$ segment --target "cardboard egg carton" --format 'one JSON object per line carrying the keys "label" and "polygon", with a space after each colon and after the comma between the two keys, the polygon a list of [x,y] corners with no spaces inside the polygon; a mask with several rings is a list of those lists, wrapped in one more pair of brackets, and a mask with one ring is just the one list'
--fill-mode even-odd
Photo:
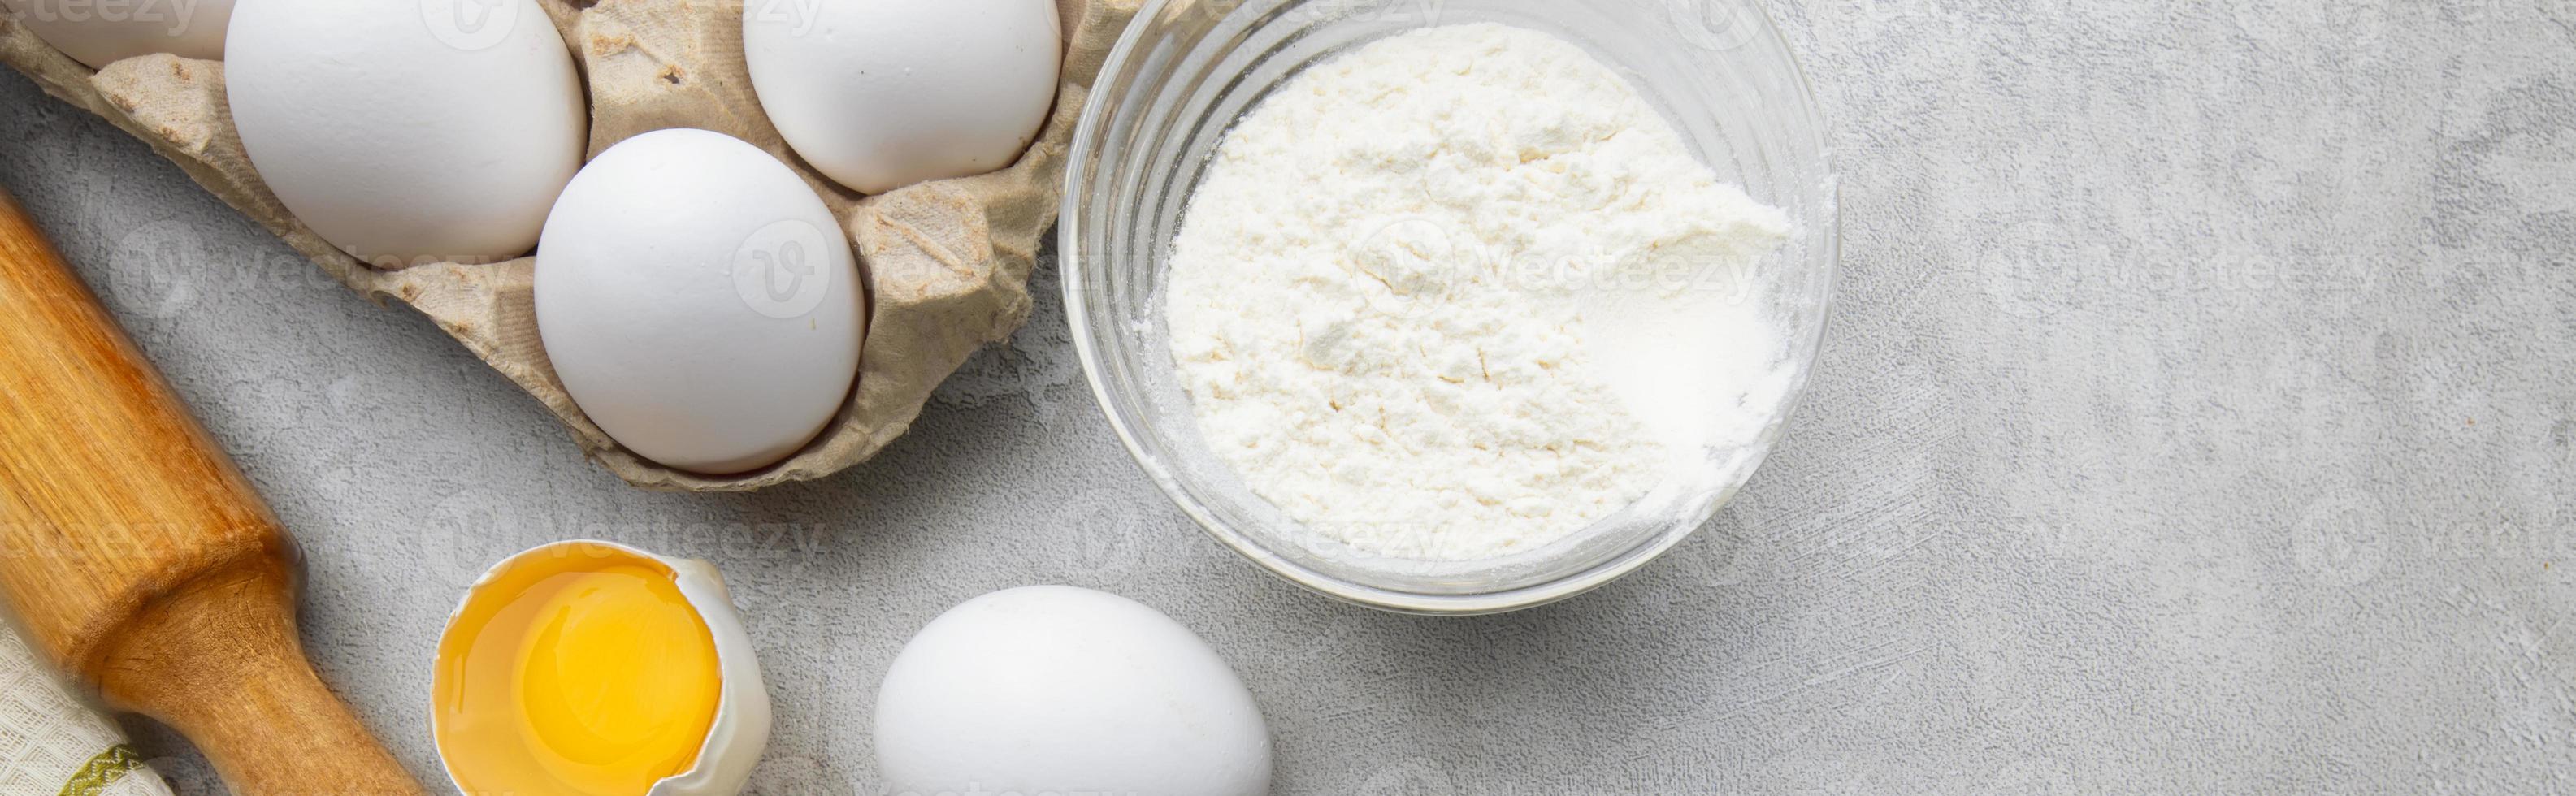
{"label": "cardboard egg carton", "polygon": [[935,389],[979,347],[1006,339],[1026,322],[1032,305],[1027,285],[1042,238],[1056,219],[1069,140],[1092,81],[1141,0],[1057,0],[1067,40],[1057,101],[1037,141],[1014,165],[992,174],[924,183],[865,198],[828,180],[797,158],[760,109],[742,54],[743,0],[539,0],[572,50],[592,100],[589,157],[641,132],[691,126],[726,133],[767,150],[800,173],[840,219],[860,259],[869,297],[867,333],[854,394],[814,442],[784,463],[739,476],[711,476],[668,469],[625,450],[585,417],[558,380],[541,345],[532,300],[534,257],[493,264],[427,263],[391,271],[373,268],[321,239],[290,215],[253,170],[228,114],[222,63],[158,55],[129,58],[94,72],[0,15],[0,59],[54,96],[96,114],[150,144],[208,190],[263,225],[353,291],[411,306],[546,406],[567,426],[588,456],[633,485],[670,491],[744,491],[827,476],[865,461],[908,430]]}

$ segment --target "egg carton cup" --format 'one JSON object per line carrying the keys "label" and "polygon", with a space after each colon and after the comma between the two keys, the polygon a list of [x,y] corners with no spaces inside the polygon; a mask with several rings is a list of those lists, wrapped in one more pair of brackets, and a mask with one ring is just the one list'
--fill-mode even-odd
{"label": "egg carton cup", "polygon": [[663,491],[745,491],[828,476],[866,461],[909,429],[935,388],[984,345],[1005,340],[1026,322],[1033,304],[1027,286],[1042,238],[1056,220],[1068,145],[1093,79],[1142,0],[1057,0],[1067,44],[1056,103],[1035,143],[1011,166],[990,174],[924,183],[865,197],[825,179],[795,155],[761,110],[742,53],[743,0],[538,0],[574,54],[590,98],[589,158],[632,136],[665,128],[696,127],[732,135],[774,154],[812,185],[842,224],[859,258],[869,300],[866,337],[854,392],[830,424],[800,453],[767,469],[735,476],[714,476],[669,469],[624,449],[587,418],[559,381],[541,344],[533,303],[534,257],[489,264],[437,262],[380,270],[331,245],[293,217],[256,174],[229,116],[222,62],[153,55],[124,59],[95,72],[38,39],[27,27],[0,16],[0,61],[31,78],[49,94],[98,115],[151,145],[211,192],[279,236],[336,280],[382,304],[389,299],[413,308],[554,412],[589,457],[634,486]]}

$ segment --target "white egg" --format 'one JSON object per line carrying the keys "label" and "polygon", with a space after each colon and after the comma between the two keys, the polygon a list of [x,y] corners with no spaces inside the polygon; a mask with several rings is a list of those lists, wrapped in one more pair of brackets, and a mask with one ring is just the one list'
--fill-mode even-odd
{"label": "white egg", "polygon": [[230,25],[226,78],[230,109],[253,166],[287,209],[326,240],[382,267],[442,260],[489,260],[523,255],[533,247],[548,207],[580,164],[586,145],[587,110],[570,54],[536,0],[239,0]]}
{"label": "white egg", "polygon": [[95,70],[116,61],[147,54],[167,53],[191,59],[223,60],[225,35],[234,0],[0,0],[1,5],[45,42]]}
{"label": "white egg", "polygon": [[1013,589],[973,599],[941,615],[916,635],[894,661],[879,692],[873,733],[886,793],[1114,793],[1141,796],[1248,796],[1267,793],[1271,770],[1269,735],[1251,695],[1217,653],[1190,631],[1154,609],[1114,595],[1079,588],[1050,586]]}
{"label": "white egg", "polygon": [[805,181],[771,155],[738,139],[705,130],[670,129],[639,135],[607,149],[576,176],[546,219],[535,275],[534,302],[542,343],[561,382],[588,417],[628,450],[673,468],[712,474],[738,473],[770,466],[801,449],[829,422],[851,392],[862,346],[864,297],[854,254],[833,215]]}
{"label": "white egg", "polygon": [[864,193],[880,193],[918,182],[992,172],[1012,164],[1037,136],[1052,104],[1060,68],[1061,24],[1054,0],[750,0],[745,3],[745,53],[753,83],[767,115],[800,156],[835,181]]}

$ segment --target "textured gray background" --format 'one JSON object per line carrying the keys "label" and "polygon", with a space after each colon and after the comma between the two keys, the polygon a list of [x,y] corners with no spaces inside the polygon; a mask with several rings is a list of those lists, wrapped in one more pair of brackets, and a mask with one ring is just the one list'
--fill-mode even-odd
{"label": "textured gray background", "polygon": [[[1203,634],[1237,666],[1270,716],[1283,793],[1602,793],[1643,791],[2576,792],[2576,253],[2576,0],[2129,2],[2125,0],[1780,0],[1772,5],[1816,79],[1845,181],[1847,272],[1813,393],[1773,462],[1710,530],[1631,578],[1569,603],[1498,618],[1435,620],[1382,615],[1313,598],[1236,560],[1192,529],[1134,470],[1093,408],[1050,295],[1030,328],[947,385],[916,431],[877,461],[831,481],[747,497],[639,494],[591,467],[538,407],[412,314],[373,307],[335,285],[125,136],[0,75],[0,182],[25,200],[300,535],[310,559],[306,637],[322,669],[420,776],[437,777],[424,714],[432,641],[461,585],[493,558],[557,537],[606,536],[718,562],[748,617],[778,705],[778,734],[755,780],[762,794],[874,791],[867,723],[876,680],[906,635],[948,605],[996,588],[1047,581],[1107,588],[1157,606]],[[135,727],[185,790],[211,787],[200,765],[166,733]]]}

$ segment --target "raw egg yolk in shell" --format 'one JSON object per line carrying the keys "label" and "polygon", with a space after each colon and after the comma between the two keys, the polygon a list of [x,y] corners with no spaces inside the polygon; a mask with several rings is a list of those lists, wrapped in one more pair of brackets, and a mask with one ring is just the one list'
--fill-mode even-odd
{"label": "raw egg yolk in shell", "polygon": [[715,642],[707,623],[682,591],[671,566],[624,551],[593,546],[519,561],[474,587],[440,641],[434,680],[435,739],[457,785],[468,793],[594,796],[645,796],[658,781],[693,770],[719,710],[722,686]]}

